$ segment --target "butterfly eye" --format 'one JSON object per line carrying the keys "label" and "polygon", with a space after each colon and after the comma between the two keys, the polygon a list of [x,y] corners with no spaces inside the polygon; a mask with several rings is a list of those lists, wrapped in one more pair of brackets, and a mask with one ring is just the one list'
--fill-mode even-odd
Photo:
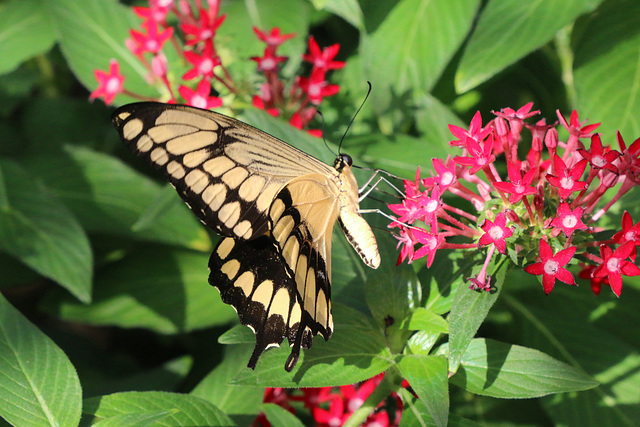
{"label": "butterfly eye", "polygon": [[351,167],[353,163],[351,156],[347,155],[349,154],[340,154],[339,155],[334,162],[334,166],[338,171],[342,171],[343,170],[345,165]]}

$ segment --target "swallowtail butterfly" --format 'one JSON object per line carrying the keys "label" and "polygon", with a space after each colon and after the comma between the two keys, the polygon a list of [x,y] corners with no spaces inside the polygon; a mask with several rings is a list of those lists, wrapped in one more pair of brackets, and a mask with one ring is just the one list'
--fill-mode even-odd
{"label": "swallowtail butterfly", "polygon": [[331,308],[331,241],[334,224],[338,222],[350,242],[367,266],[378,268],[380,260],[376,241],[371,229],[359,213],[359,193],[356,180],[351,170],[351,157],[340,154],[332,167],[270,135],[235,119],[213,112],[186,106],[144,102],[126,105],[116,110],[111,119],[126,146],[161,172],[204,224],[223,236],[210,258],[210,283],[218,289],[224,302],[234,307],[242,324],[249,326],[256,334],[256,345],[247,366],[254,369],[260,356],[267,348],[280,345],[286,336],[292,348],[284,368],[290,372],[297,363],[301,348],[309,348],[318,332],[328,341],[333,331]]}

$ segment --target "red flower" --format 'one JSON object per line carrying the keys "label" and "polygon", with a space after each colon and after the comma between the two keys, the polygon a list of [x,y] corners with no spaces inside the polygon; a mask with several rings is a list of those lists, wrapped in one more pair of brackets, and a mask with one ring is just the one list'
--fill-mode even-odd
{"label": "red flower", "polygon": [[412,255],[411,261],[427,256],[427,267],[431,266],[434,260],[437,249],[444,243],[445,239],[441,235],[428,233],[419,229],[414,229],[414,235],[418,242],[424,244]]}
{"label": "red flower", "polygon": [[592,136],[592,132],[601,124],[599,123],[587,125],[582,126],[586,121],[582,124],[579,121],[578,114],[575,109],[571,114],[569,124],[559,110],[557,110],[557,115],[561,124],[569,131],[571,135],[577,136],[579,138],[587,138]]}
{"label": "red flower", "polygon": [[155,54],[162,50],[164,44],[173,34],[173,28],[171,27],[165,29],[158,33],[159,27],[158,22],[148,20],[141,25],[147,30],[146,34],[135,30],[130,30],[131,39],[133,40],[132,49],[133,53],[138,55],[147,52]]}
{"label": "red flower", "polygon": [[278,109],[276,108],[267,108],[263,99],[256,95],[255,94],[252,100],[252,105],[257,108],[267,111],[267,113],[273,116],[274,117],[278,117],[280,113]]}
{"label": "red flower", "polygon": [[211,40],[206,40],[202,54],[199,54],[193,51],[185,51],[184,54],[187,61],[193,65],[193,68],[186,72],[183,76],[183,80],[190,80],[201,76],[210,79],[213,77],[215,67],[219,66],[221,63],[220,57],[214,54],[213,44]]}
{"label": "red flower", "polygon": [[437,175],[434,177],[422,179],[422,183],[424,186],[430,188],[438,184],[444,192],[448,187],[456,182],[457,178],[455,173],[456,163],[452,161],[450,157],[448,157],[446,162],[447,166],[438,158],[433,158],[432,163]]}
{"label": "red flower", "polygon": [[261,57],[251,57],[250,59],[256,62],[258,71],[263,71],[261,72],[270,71],[278,71],[278,64],[287,60],[287,56],[276,56],[273,50],[268,48],[264,50],[264,55]]}
{"label": "red flower", "polygon": [[[625,211],[622,218],[622,230],[616,233],[613,237],[614,242],[618,244],[622,245],[628,242],[633,242],[636,246],[640,246],[640,221],[634,225],[630,214],[626,211]],[[635,261],[636,257],[636,251],[631,252],[631,260]]]}
{"label": "red flower", "polygon": [[199,83],[195,91],[192,89],[184,85],[180,86],[178,90],[180,94],[185,100],[187,104],[198,108],[209,109],[219,107],[222,105],[222,99],[214,96],[210,96],[211,87],[208,79],[202,79]]}
{"label": "red flower", "polygon": [[295,36],[295,33],[285,34],[281,34],[281,30],[277,27],[271,29],[270,33],[267,34],[261,31],[257,27],[253,27],[253,32],[257,35],[258,39],[266,43],[270,47],[274,48],[278,46],[287,40]]}
{"label": "red flower", "polygon": [[413,257],[414,251],[414,246],[417,242],[417,239],[413,235],[411,229],[401,226],[399,235],[394,235],[395,238],[399,240],[396,249],[400,248],[402,246],[397,262],[397,266],[407,258],[409,258],[409,263],[411,263]]}
{"label": "red flower", "polygon": [[299,82],[300,87],[308,96],[311,102],[315,104],[320,104],[324,97],[332,96],[339,92],[339,85],[330,84],[325,81],[325,71],[319,68],[315,68],[312,72],[310,78],[300,77]]}
{"label": "red flower", "polygon": [[630,261],[626,260],[635,249],[636,247],[633,242],[629,242],[617,248],[614,252],[608,245],[604,244],[600,245],[601,257],[603,260],[602,264],[593,272],[593,277],[604,277],[608,278],[612,290],[616,296],[620,296],[622,285],[622,275],[629,276],[635,276],[640,275],[640,268]]}
{"label": "red flower", "polygon": [[466,140],[466,147],[469,154],[468,157],[457,156],[453,159],[456,163],[470,168],[469,173],[474,174],[479,170],[493,162],[496,157],[492,154],[493,144],[493,137],[491,136],[481,144],[473,139],[468,137]]}
{"label": "red flower", "polygon": [[462,128],[451,124],[448,127],[450,131],[458,140],[450,141],[449,144],[453,146],[465,146],[467,138],[470,138],[478,142],[483,140],[491,133],[492,129],[488,126],[483,129],[482,126],[482,119],[479,110],[473,117],[468,130]]}
{"label": "red flower", "polygon": [[570,237],[576,229],[585,230],[589,228],[582,222],[581,217],[585,208],[577,207],[572,211],[568,203],[561,203],[557,212],[558,216],[551,222],[551,225],[558,228],[561,228],[565,235],[565,236]]}
{"label": "red flower", "polygon": [[341,61],[335,61],[333,60],[338,53],[340,47],[339,44],[335,44],[326,48],[322,51],[312,35],[310,36],[308,41],[309,53],[302,55],[303,59],[313,64],[313,66],[324,71],[339,69],[345,67],[345,62]]}
{"label": "red flower", "polygon": [[110,60],[109,73],[99,70],[94,70],[94,76],[98,82],[98,86],[90,95],[90,100],[100,97],[104,97],[104,101],[107,105],[111,104],[117,94],[123,91],[124,76],[120,75],[119,64],[115,59]]}
{"label": "red flower", "polygon": [[479,246],[485,246],[493,243],[499,251],[500,253],[505,254],[506,248],[506,243],[505,239],[512,236],[513,232],[510,228],[506,226],[506,215],[501,212],[496,217],[494,223],[486,218],[481,227],[485,232],[479,240]]}
{"label": "red flower", "polygon": [[215,35],[216,31],[224,21],[227,15],[222,15],[217,17],[215,13],[210,13],[205,9],[199,9],[199,18],[197,24],[183,23],[179,26],[185,35],[186,41],[186,45],[189,46],[194,45],[200,42],[212,39]]}
{"label": "red flower", "polygon": [[345,403],[341,396],[337,396],[332,399],[328,411],[317,406],[312,409],[312,415],[316,422],[318,427],[335,427],[342,426],[344,422],[348,419],[351,414],[349,413],[345,413]]}
{"label": "red flower", "polygon": [[617,174],[618,170],[612,163],[614,161],[620,156],[620,153],[614,150],[608,150],[605,152],[602,145],[601,139],[599,134],[594,134],[591,139],[591,145],[589,150],[581,149],[578,150],[581,155],[590,163],[593,168],[600,169],[606,169]]}
{"label": "red flower", "polygon": [[528,273],[534,275],[543,275],[543,288],[545,293],[549,294],[553,288],[557,279],[564,283],[571,285],[576,285],[574,277],[568,270],[562,267],[568,264],[577,250],[577,246],[573,246],[560,251],[554,255],[550,246],[546,241],[541,239],[539,245],[539,252],[541,261],[527,266],[524,270]]}
{"label": "red flower", "polygon": [[573,192],[582,190],[587,188],[588,183],[579,180],[583,173],[588,163],[585,158],[569,169],[562,159],[556,155],[554,157],[554,170],[556,175],[547,174],[546,178],[550,184],[558,188],[558,193],[561,198],[566,200]]}
{"label": "red flower", "polygon": [[592,291],[595,295],[599,295],[601,290],[602,285],[610,286],[609,282],[607,277],[599,278],[601,277],[593,277],[593,272],[596,270],[597,266],[590,264],[584,264],[584,263],[580,265],[582,268],[578,275],[579,278],[586,279],[590,280],[590,284]]}
{"label": "red flower", "polygon": [[509,201],[512,205],[516,203],[526,196],[535,194],[536,190],[531,185],[536,173],[536,169],[534,168],[529,169],[523,179],[518,164],[507,160],[507,169],[510,182],[497,182],[494,184],[496,188],[510,195]]}

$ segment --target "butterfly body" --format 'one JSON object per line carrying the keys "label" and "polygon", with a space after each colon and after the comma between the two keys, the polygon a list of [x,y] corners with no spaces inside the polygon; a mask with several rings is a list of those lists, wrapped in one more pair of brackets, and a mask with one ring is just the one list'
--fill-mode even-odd
{"label": "butterfly body", "polygon": [[242,323],[250,327],[256,333],[256,346],[248,365],[253,368],[264,349],[280,345],[286,336],[293,348],[284,368],[291,371],[297,362],[301,348],[310,348],[314,335],[319,333],[328,341],[333,331],[330,292],[331,262],[331,241],[333,226],[337,221],[353,247],[367,265],[376,269],[381,262],[372,230],[358,212],[358,186],[351,169],[351,158],[341,154],[332,167],[270,135],[232,118],[213,112],[185,106],[153,103],[138,103],[124,106],[114,112],[112,120],[122,139],[139,156],[145,158],[167,178],[201,221],[224,237],[213,252],[210,261],[210,283],[218,288],[224,301],[235,308]]}

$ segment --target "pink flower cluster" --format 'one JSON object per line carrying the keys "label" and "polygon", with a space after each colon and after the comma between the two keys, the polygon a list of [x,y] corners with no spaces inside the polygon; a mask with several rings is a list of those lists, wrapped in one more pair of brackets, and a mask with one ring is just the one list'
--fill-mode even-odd
{"label": "pink flower cluster", "polygon": [[[293,389],[289,390],[281,388],[266,388],[263,402],[277,404],[292,413],[297,413],[291,403],[301,402],[310,412],[318,427],[328,427],[341,426],[355,411],[359,409],[383,379],[384,372],[360,384],[343,386],[334,388],[330,387]],[[385,408],[382,403],[373,411],[361,425],[367,427],[389,427],[399,425],[403,408],[402,399],[395,393],[391,393],[391,397],[394,403],[395,408]],[[267,427],[271,425],[264,414],[260,414],[253,423],[253,427]],[[387,409],[393,410],[391,418]],[[403,383],[404,387],[409,383]]]}
{"label": "pink flower cluster", "polygon": [[[599,134],[593,132],[600,125],[580,123],[577,112],[573,111],[568,122],[561,113],[557,112],[558,122],[548,125],[544,119],[532,124],[524,121],[537,114],[530,103],[515,111],[509,108],[494,113],[495,118],[484,126],[479,111],[473,118],[467,130],[450,124],[449,128],[455,138],[449,145],[462,148],[462,155],[432,160],[435,173],[432,177],[421,179],[419,168],[414,181],[404,181],[406,195],[401,203],[388,206],[398,218],[389,225],[399,229],[398,238],[401,249],[398,263],[427,256],[427,267],[431,266],[437,249],[471,249],[488,246],[487,257],[479,274],[469,279],[472,289],[491,290],[491,279],[487,274],[487,268],[496,250],[520,265],[535,261],[523,269],[528,273],[542,276],[543,292],[550,293],[557,280],[576,286],[573,274],[566,267],[570,264],[577,264],[576,256],[583,260],[578,276],[590,280],[593,291],[598,294],[602,285],[609,285],[616,296],[621,294],[622,276],[640,276],[640,268],[635,264],[637,248],[640,244],[640,222],[635,224],[627,211],[623,214],[621,230],[609,237],[595,224],[619,199],[640,183],[640,138],[627,147],[619,132],[617,136],[619,151],[603,145]],[[446,203],[450,195],[465,199],[474,209],[465,209]],[[524,128],[528,130],[531,142],[524,159],[519,159]],[[496,157],[503,154],[507,176],[499,174]],[[557,128],[561,124],[570,134],[566,142],[560,141]]]}
{"label": "pink flower cluster", "polygon": [[[220,0],[207,0],[207,8],[202,4],[202,0],[191,2],[183,0],[149,0],[149,7],[133,7],[134,13],[143,20],[139,30],[130,30],[130,37],[125,43],[127,47],[147,69],[148,73],[146,77],[149,84],[162,86],[167,95],[162,99],[152,99],[129,91],[124,88],[125,79],[116,60],[110,60],[109,71],[96,70],[94,74],[99,86],[90,94],[90,99],[103,98],[106,104],[111,104],[117,94],[123,93],[136,99],[182,103],[205,109],[217,108],[223,105],[223,97],[229,94],[240,95],[238,87],[231,74],[222,62],[216,43],[216,33],[227,17],[219,12]],[[312,36],[308,43],[309,53],[303,55],[303,59],[313,64],[309,77],[297,76],[285,96],[285,85],[279,77],[280,64],[289,58],[276,54],[276,48],[295,34],[281,34],[280,28],[274,28],[268,33],[252,28],[258,38],[266,44],[263,56],[249,58],[257,63],[257,72],[264,74],[266,81],[260,86],[259,95],[253,96],[253,105],[266,111],[275,116],[285,115],[293,127],[301,129],[306,128],[316,112],[316,106],[339,91],[339,85],[329,84],[326,80],[326,72],[344,67],[344,62],[334,60],[340,48],[336,44],[322,50]],[[177,80],[171,72],[165,51],[167,45],[172,46],[189,69]],[[169,14],[174,15],[179,24],[171,27],[167,22]],[[312,130],[311,134],[321,136],[320,130]]]}

